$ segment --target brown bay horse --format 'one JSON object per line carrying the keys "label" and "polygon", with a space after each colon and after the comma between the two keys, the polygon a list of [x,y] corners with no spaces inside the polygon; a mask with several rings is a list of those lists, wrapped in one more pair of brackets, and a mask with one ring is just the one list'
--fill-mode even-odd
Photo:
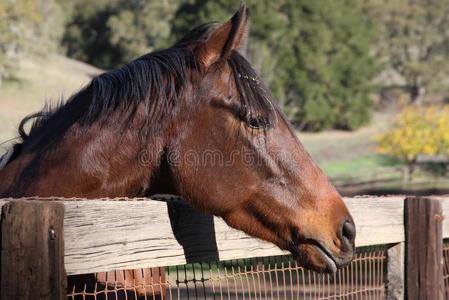
{"label": "brown bay horse", "polygon": [[24,197],[28,196],[97,198],[110,197],[139,197],[158,193],[180,195],[192,205],[205,213],[220,216],[231,226],[290,251],[303,266],[319,271],[333,272],[351,262],[354,252],[355,227],[351,216],[337,191],[309,156],[263,82],[248,62],[237,50],[245,37],[248,18],[248,9],[243,5],[229,21],[213,30],[210,25],[199,25],[171,48],[143,56],[118,69],[99,75],[89,85],[58,107],[44,110],[36,118],[28,135],[20,128],[22,142],[16,145],[0,173],[0,197]]}

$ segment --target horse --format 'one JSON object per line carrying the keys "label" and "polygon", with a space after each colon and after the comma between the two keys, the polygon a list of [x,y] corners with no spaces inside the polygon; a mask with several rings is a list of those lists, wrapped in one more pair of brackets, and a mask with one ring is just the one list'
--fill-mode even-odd
{"label": "horse", "polygon": [[[248,9],[243,2],[240,8],[228,21],[217,27],[210,24],[198,25],[170,48],[147,54],[119,68],[97,76],[83,89],[58,106],[46,108],[41,112],[24,120],[19,127],[21,142],[15,145],[0,173],[0,197],[78,197],[87,199],[110,197],[139,197],[156,194],[177,194],[203,213],[221,217],[230,226],[289,251],[302,266],[320,272],[334,272],[350,263],[354,255],[355,226],[352,217],[340,195],[301,144],[294,130],[262,79],[239,50],[247,35]],[[28,134],[23,130],[23,123],[35,118]]]}

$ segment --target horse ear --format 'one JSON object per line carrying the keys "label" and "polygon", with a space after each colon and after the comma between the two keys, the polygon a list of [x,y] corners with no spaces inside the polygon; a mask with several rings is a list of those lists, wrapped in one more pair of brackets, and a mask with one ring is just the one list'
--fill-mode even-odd
{"label": "horse ear", "polygon": [[205,42],[198,46],[197,51],[197,55],[200,62],[207,68],[220,59],[227,59],[231,54],[232,50],[237,49],[245,38],[246,36],[246,30],[248,18],[248,9],[242,0],[240,8],[233,16],[232,18],[211,32]]}

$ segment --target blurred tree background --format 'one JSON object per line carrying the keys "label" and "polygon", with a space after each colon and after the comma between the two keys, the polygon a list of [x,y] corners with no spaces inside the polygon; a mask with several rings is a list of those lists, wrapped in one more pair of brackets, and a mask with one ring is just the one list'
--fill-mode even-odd
{"label": "blurred tree background", "polygon": [[447,85],[442,84],[449,71],[449,65],[447,61],[449,57],[449,0],[403,0],[399,1],[383,0],[368,0],[363,2],[363,10],[366,15],[377,22],[379,30],[375,50],[379,58],[385,61],[387,65],[400,74],[405,81],[404,87],[407,91],[413,103],[422,104],[426,93],[439,92],[448,92]]}
{"label": "blurred tree background", "polygon": [[[445,105],[449,100],[449,0],[246,0],[251,16],[250,31],[246,45],[241,49],[260,73],[290,120],[301,133],[301,139],[324,170],[332,176],[348,175],[348,171],[360,170],[350,178],[368,177],[367,171],[377,168],[405,166],[415,169],[417,158],[421,155],[449,155],[427,139],[439,144],[438,136],[447,136],[449,128],[429,121],[447,122],[442,116],[449,113]],[[45,76],[59,78],[67,73],[65,80],[75,87],[79,71],[87,79],[101,71],[90,66],[106,70],[112,69],[149,52],[168,47],[194,26],[215,20],[218,24],[227,20],[239,6],[238,0],[0,0],[0,93],[7,101],[0,98],[0,107],[13,103],[19,90],[28,90],[20,97],[32,99],[38,90],[47,88]],[[48,74],[28,76],[37,67],[48,70]],[[0,126],[4,126],[9,114],[0,112]],[[20,82],[35,83],[34,87],[19,84]],[[29,107],[31,100],[27,100],[22,106]],[[376,140],[379,131],[387,132]]]}
{"label": "blurred tree background", "polygon": [[149,52],[169,46],[169,41],[171,34],[171,23],[179,3],[174,0],[151,1],[145,0],[101,0],[97,1],[75,0],[69,2],[72,6],[70,15],[62,43],[66,49],[68,56],[81,60],[98,67],[105,69],[115,68],[131,60]]}
{"label": "blurred tree background", "polygon": [[[332,2],[325,0],[285,0],[281,1],[259,0],[249,0],[248,5],[251,9],[252,21],[247,50],[248,57],[263,76],[291,121],[300,129],[315,131],[331,128],[355,130],[369,121],[372,108],[370,97],[372,89],[371,79],[379,72],[374,58],[370,53],[374,39],[372,22],[360,14],[360,8],[356,0]],[[16,53],[27,50],[27,46],[19,44],[24,41],[45,52],[62,51],[70,57],[83,61],[103,69],[112,69],[148,52],[167,47],[195,25],[212,21],[224,22],[236,9],[239,1],[231,0],[207,1],[203,0],[182,1],[170,0],[157,1],[151,0],[100,0],[96,1],[76,0],[1,0],[2,30],[7,30],[9,35],[2,35],[14,43],[2,42],[9,49],[0,49],[3,56],[1,64],[5,70],[13,63]],[[5,77],[10,71],[3,71]]]}
{"label": "blurred tree background", "polygon": [[[330,128],[355,129],[369,121],[371,106],[369,97],[371,80],[378,70],[369,52],[373,43],[373,26],[360,13],[355,0],[334,1],[320,0],[288,0],[284,1],[252,0],[247,2],[251,10],[251,27],[247,50],[248,57],[260,71],[289,118],[298,128],[316,131]],[[189,29],[192,24],[206,22],[212,20],[225,20],[235,9],[235,0],[207,1],[197,0],[188,2],[180,6],[174,19],[173,33],[177,36]]]}
{"label": "blurred tree background", "polygon": [[[391,131],[378,135],[379,150],[380,152],[402,160],[407,168],[407,175],[406,180],[411,182],[414,170],[417,166],[419,156],[449,156],[449,105],[434,105],[436,104],[425,107],[414,105],[404,107],[394,122]],[[448,164],[445,160],[443,163]]]}
{"label": "blurred tree background", "polygon": [[[427,93],[440,92],[448,85],[443,83],[449,70],[446,61],[449,55],[449,31],[444,25],[449,17],[449,0],[346,0],[338,1],[316,0],[248,0],[248,5],[251,9],[251,28],[246,53],[272,90],[289,119],[301,130],[318,131],[331,128],[353,130],[369,122],[373,108],[372,93],[381,87],[387,87],[389,83],[381,82],[381,86],[373,79],[387,69],[403,79],[399,88],[409,94],[412,102],[421,103]],[[143,54],[169,46],[193,26],[210,21],[224,22],[235,10],[239,2],[235,0],[99,0],[95,1],[79,0],[0,0],[0,80],[14,75],[14,65],[21,55],[32,53],[40,55],[57,52],[106,70],[115,68]]]}
{"label": "blurred tree background", "polygon": [[14,69],[21,56],[27,53],[30,54],[43,55],[49,52],[54,52],[59,49],[62,36],[65,31],[64,23],[66,18],[63,11],[64,5],[57,0],[0,0],[0,85],[3,79],[14,76]]}

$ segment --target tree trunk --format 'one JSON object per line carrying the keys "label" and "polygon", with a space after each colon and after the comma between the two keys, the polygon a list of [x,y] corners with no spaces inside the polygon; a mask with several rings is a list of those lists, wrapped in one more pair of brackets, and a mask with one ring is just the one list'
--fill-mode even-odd
{"label": "tree trunk", "polygon": [[426,92],[424,87],[415,85],[410,88],[410,92],[411,102],[414,104],[418,105],[422,105],[424,101],[424,96]]}
{"label": "tree trunk", "polygon": [[413,177],[415,170],[415,162],[407,162],[403,174],[403,182],[402,182],[404,186],[411,183],[413,181]]}

